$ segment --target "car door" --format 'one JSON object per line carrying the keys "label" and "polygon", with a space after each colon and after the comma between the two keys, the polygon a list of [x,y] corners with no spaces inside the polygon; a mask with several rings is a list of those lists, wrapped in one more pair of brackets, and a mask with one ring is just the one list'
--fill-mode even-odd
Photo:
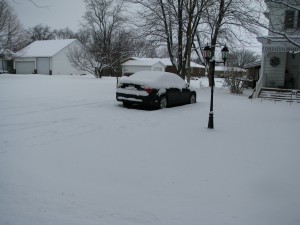
{"label": "car door", "polygon": [[181,90],[178,88],[168,88],[166,91],[168,99],[168,104],[171,105],[176,105],[181,103]]}
{"label": "car door", "polygon": [[185,88],[182,89],[180,98],[181,100],[181,104],[185,104],[189,102],[190,96],[190,92],[189,85],[190,84],[186,83]]}

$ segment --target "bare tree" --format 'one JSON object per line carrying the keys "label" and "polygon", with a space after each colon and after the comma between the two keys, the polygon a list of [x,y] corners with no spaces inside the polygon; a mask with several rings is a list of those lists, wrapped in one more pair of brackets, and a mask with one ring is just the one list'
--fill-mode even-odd
{"label": "bare tree", "polygon": [[[93,74],[97,77],[101,77],[104,71],[111,70],[117,65],[120,60],[120,45],[118,41],[120,37],[120,34],[126,21],[122,14],[123,12],[123,1],[103,0],[85,0],[86,7],[86,11],[83,17],[84,21],[82,25],[83,29],[77,35],[85,47],[84,51],[80,52],[81,49],[74,50],[70,58],[74,65],[79,64],[76,66]],[[83,30],[89,35],[83,35]]]}
{"label": "bare tree", "polygon": [[128,0],[132,3],[141,5],[141,9],[136,17],[140,20],[135,23],[141,29],[143,29],[143,35],[149,39],[156,42],[160,45],[165,45],[168,51],[169,56],[173,66],[177,69],[177,74],[184,78],[188,73],[190,57],[192,48],[191,48],[193,40],[197,31],[197,27],[202,17],[202,15],[206,7],[214,1],[202,0],[147,0],[143,1],[139,0]]}
{"label": "bare tree", "polygon": [[227,65],[229,66],[243,68],[246,64],[254,62],[260,60],[260,55],[259,57],[256,53],[246,49],[240,49],[242,50],[231,51],[229,54],[227,61]]}
{"label": "bare tree", "polygon": [[97,78],[101,78],[102,74],[102,70],[104,70],[108,66],[100,60],[97,60],[98,57],[96,56],[83,46],[79,47],[75,47],[69,50],[67,54],[68,58],[75,68],[79,69],[80,70],[85,71],[92,74]]}
{"label": "bare tree", "polygon": [[[206,9],[205,17],[202,24],[198,28],[197,37],[197,41],[194,46],[199,57],[203,64],[205,64],[201,50],[204,48],[205,44],[209,44],[211,47],[213,55],[214,57],[216,47],[223,45],[223,47],[225,43],[234,45],[237,41],[243,44],[248,42],[245,39],[245,35],[251,36],[260,34],[260,28],[258,24],[257,25],[257,20],[261,18],[262,12],[256,9],[258,4],[259,6],[262,0],[254,0],[250,2],[242,0],[216,0],[213,5]],[[214,67],[214,61],[209,64],[209,75],[210,87],[212,84],[212,79],[211,79]]]}
{"label": "bare tree", "polygon": [[54,37],[50,27],[47,25],[46,25],[39,24],[35,26],[31,28],[30,27],[27,31],[27,34],[31,42],[38,40],[49,40],[54,39]]}
{"label": "bare tree", "polygon": [[129,56],[136,57],[148,57],[153,58],[157,57],[157,51],[156,53],[157,45],[153,42],[151,41],[146,39],[142,36],[141,36],[135,31],[129,29],[127,30],[121,30],[118,35],[117,39],[115,39],[115,43],[122,48],[117,47],[119,48],[113,51],[117,52],[121,52],[123,53],[125,57],[131,57]]}
{"label": "bare tree", "polygon": [[63,29],[55,29],[52,31],[52,35],[54,39],[71,39],[76,38],[76,34],[70,29],[67,27]]}
{"label": "bare tree", "polygon": [[11,6],[4,0],[0,0],[0,53],[6,49],[8,49],[12,51],[16,51],[23,47],[22,43],[22,39],[24,32],[23,28],[20,23],[17,16]]}
{"label": "bare tree", "polygon": [[89,30],[85,28],[82,28],[77,31],[79,32],[76,32],[75,37],[78,40],[86,47],[90,44],[88,43],[91,43],[91,40],[92,38]]}
{"label": "bare tree", "polygon": [[78,34],[79,40],[82,38],[84,43],[82,48],[72,49],[69,54],[69,58],[75,67],[81,70],[94,74],[98,79],[102,76],[104,72],[109,74],[118,76],[121,75],[121,64],[125,59],[133,56],[142,57],[156,57],[155,47],[141,39],[135,36],[135,35],[132,31],[119,30],[112,38],[111,43],[110,60],[110,64],[108,64],[106,59],[99,57],[98,53],[90,50],[90,46],[94,46],[90,43],[91,36],[83,36],[87,33],[81,32]]}

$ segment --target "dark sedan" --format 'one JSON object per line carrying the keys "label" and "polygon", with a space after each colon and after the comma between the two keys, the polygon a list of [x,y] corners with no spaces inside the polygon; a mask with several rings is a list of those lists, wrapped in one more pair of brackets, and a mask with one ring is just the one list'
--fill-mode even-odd
{"label": "dark sedan", "polygon": [[134,104],[138,104],[142,105],[149,106],[161,109],[171,106],[196,103],[196,92],[190,88],[189,84],[184,81],[181,77],[176,74],[166,72],[150,71],[142,71],[134,74],[128,77],[122,77],[119,82],[116,92],[116,97],[117,101],[121,101],[126,108]]}

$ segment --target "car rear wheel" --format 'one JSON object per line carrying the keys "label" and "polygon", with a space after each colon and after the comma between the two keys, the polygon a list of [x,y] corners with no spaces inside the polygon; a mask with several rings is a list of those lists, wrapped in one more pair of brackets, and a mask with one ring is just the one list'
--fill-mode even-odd
{"label": "car rear wheel", "polygon": [[190,96],[190,100],[189,103],[192,104],[196,103],[196,96],[197,95],[193,94]]}
{"label": "car rear wheel", "polygon": [[159,104],[159,109],[163,109],[167,107],[167,100],[166,96],[162,96],[160,99]]}
{"label": "car rear wheel", "polygon": [[123,106],[127,108],[131,107],[132,105],[132,103],[130,102],[123,102]]}

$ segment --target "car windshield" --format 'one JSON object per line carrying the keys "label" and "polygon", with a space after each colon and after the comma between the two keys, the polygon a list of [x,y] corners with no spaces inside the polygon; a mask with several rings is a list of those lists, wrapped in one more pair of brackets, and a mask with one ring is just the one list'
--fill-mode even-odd
{"label": "car windshield", "polygon": [[177,75],[172,73],[164,72],[146,71],[142,71],[134,74],[129,77],[122,77],[120,81],[122,83],[127,83],[143,85],[148,86],[154,88],[184,88],[185,86],[185,81]]}

